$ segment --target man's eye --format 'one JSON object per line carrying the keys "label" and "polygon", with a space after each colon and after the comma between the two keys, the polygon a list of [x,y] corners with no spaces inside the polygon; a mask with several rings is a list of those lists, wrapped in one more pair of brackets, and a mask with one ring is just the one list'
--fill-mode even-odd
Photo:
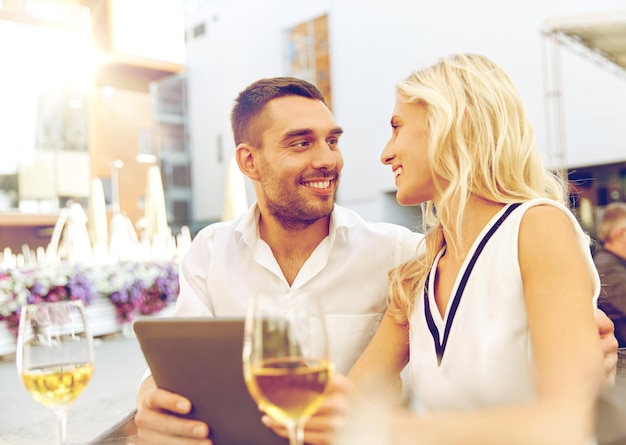
{"label": "man's eye", "polygon": [[292,146],[301,147],[305,147],[309,145],[309,141],[304,140],[306,141],[298,141],[291,144]]}
{"label": "man's eye", "polygon": [[334,138],[327,140],[328,145],[331,145],[336,146],[338,143],[338,139]]}

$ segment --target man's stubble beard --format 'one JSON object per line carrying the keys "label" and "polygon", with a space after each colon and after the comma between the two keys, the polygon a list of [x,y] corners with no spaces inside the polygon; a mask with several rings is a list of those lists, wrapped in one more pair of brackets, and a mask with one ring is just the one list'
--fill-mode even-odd
{"label": "man's stubble beard", "polygon": [[292,231],[298,231],[306,228],[323,218],[330,216],[333,210],[336,199],[337,190],[337,186],[339,182],[339,176],[335,175],[335,190],[332,195],[324,196],[318,196],[317,199],[307,199],[290,191],[286,191],[280,188],[274,193],[268,193],[269,190],[262,184],[261,186],[264,191],[266,206],[270,214],[285,230]]}
{"label": "man's stubble beard", "polygon": [[328,217],[332,213],[335,201],[336,191],[333,195],[321,198],[328,205],[321,208],[315,208],[309,204],[305,199],[300,198],[288,201],[285,205],[278,202],[273,200],[267,200],[267,207],[270,214],[285,230],[294,231],[305,229],[320,219]]}
{"label": "man's stubble beard", "polygon": [[[300,176],[294,186],[296,191],[292,193],[291,189],[286,190],[282,178],[278,175],[265,163],[264,168],[265,172],[264,176],[265,180],[261,181],[260,185],[264,198],[264,202],[270,215],[287,231],[298,231],[306,228],[323,218],[330,216],[333,210],[340,178],[339,172],[335,169],[323,171],[322,176],[334,181],[335,190],[332,195],[312,197],[308,199],[297,192],[306,176]],[[322,203],[326,205],[316,205]]]}

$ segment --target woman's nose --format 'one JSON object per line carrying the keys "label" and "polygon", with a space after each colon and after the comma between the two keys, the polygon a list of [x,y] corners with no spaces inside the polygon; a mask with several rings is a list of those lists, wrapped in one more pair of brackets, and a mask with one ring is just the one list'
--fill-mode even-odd
{"label": "woman's nose", "polygon": [[391,148],[391,143],[388,142],[382,151],[380,159],[383,164],[390,164],[395,156],[393,153],[392,146]]}

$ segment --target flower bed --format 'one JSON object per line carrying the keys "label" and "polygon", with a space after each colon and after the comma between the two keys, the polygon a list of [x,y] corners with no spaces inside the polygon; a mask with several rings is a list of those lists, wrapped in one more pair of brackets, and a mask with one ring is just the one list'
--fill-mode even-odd
{"label": "flower bed", "polygon": [[82,300],[86,307],[102,305],[102,300],[109,301],[115,307],[115,321],[121,325],[129,323],[138,315],[150,315],[159,312],[175,300],[179,291],[177,265],[173,262],[121,262],[121,263],[102,265],[71,265],[64,263],[41,265],[37,267],[0,270],[0,320],[15,337],[17,332],[21,307],[27,304],[47,301],[74,300]]}

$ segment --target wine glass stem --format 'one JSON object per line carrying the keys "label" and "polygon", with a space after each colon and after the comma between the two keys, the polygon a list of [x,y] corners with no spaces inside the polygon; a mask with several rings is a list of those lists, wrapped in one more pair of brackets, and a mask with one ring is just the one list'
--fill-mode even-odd
{"label": "wine glass stem", "polygon": [[66,445],[67,441],[67,407],[63,407],[55,410],[57,421],[58,429],[59,445]]}
{"label": "wine glass stem", "polygon": [[294,422],[288,425],[289,441],[290,445],[304,445],[304,426],[303,422]]}

